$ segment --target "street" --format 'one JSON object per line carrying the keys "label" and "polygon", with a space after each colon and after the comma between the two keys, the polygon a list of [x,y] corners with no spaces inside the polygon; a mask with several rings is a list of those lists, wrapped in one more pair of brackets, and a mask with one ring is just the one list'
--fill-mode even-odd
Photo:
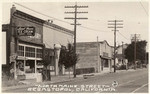
{"label": "street", "polygon": [[[132,70],[117,72],[119,71],[118,69],[116,73],[108,73],[101,75],[96,75],[92,77],[88,77],[87,79],[77,79],[72,81],[64,82],[54,84],[53,83],[54,87],[60,85],[65,87],[66,86],[70,86],[71,90],[69,89],[70,90],[66,90],[68,89],[61,91],[57,89],[53,91],[47,90],[40,91],[33,89],[35,90],[31,90],[32,87],[17,89],[12,90],[4,91],[3,92],[37,92],[71,92],[77,92],[81,93],[90,92],[101,93],[99,92],[106,93],[148,93],[148,70],[147,68],[143,68],[143,69]],[[96,87],[94,90],[93,89],[89,89],[89,87],[92,88],[95,86],[95,87],[102,86],[100,87],[106,89],[98,89],[97,91]],[[41,88],[46,87],[48,87],[45,85],[39,85]],[[81,86],[83,88],[83,86],[86,87],[86,85],[88,89],[82,89],[81,90]],[[109,86],[112,89],[108,89]],[[80,90],[78,89],[77,91],[77,88],[80,88]]]}

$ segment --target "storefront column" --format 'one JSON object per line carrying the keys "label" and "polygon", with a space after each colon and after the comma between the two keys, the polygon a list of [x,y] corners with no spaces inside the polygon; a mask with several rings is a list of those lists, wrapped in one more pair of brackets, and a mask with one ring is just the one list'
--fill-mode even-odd
{"label": "storefront column", "polygon": [[26,75],[26,68],[25,70],[26,64],[26,60],[25,56],[26,50],[26,46],[22,46],[24,47],[24,72]]}
{"label": "storefront column", "polygon": [[24,58],[24,73],[26,73],[25,66],[25,64],[26,62]]}
{"label": "storefront column", "polygon": [[38,73],[36,72],[37,66],[36,67],[37,64],[37,60],[35,60],[35,73]]}
{"label": "storefront column", "polygon": [[15,61],[14,64],[14,77],[16,81],[17,79],[17,74],[16,71],[17,73],[16,69],[16,65],[17,61]]}
{"label": "storefront column", "polygon": [[[36,75],[36,68],[37,70],[36,64],[37,66],[37,60],[35,59],[35,73]],[[37,55],[37,49],[35,47],[35,57],[36,59]]]}

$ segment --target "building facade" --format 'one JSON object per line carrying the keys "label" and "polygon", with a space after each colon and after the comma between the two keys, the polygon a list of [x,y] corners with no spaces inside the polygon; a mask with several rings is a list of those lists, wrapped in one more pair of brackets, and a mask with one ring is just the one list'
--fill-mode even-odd
{"label": "building facade", "polygon": [[43,43],[44,43],[46,48],[50,49],[54,49],[53,50],[55,54],[55,57],[53,57],[55,58],[51,57],[52,59],[53,60],[49,62],[51,62],[49,68],[51,71],[51,75],[60,75],[65,74],[65,70],[63,65],[60,65],[58,64],[59,60],[60,50],[62,46],[67,48],[68,47],[68,43],[72,43],[73,39],[73,31],[67,29],[59,26],[55,24],[51,23],[47,21],[46,21],[43,26]]}
{"label": "building facade", "polygon": [[113,67],[113,47],[108,44],[107,41],[104,41],[100,42],[83,42],[77,43],[77,54],[79,54],[79,60],[77,64],[76,65],[77,69],[86,68],[94,68],[95,71],[93,72],[112,72],[113,70],[112,65]]}
{"label": "building facade", "polygon": [[114,53],[114,48],[113,47],[109,45],[107,41],[103,41],[99,43],[99,47],[100,51],[99,49],[100,55],[100,63],[101,61],[100,67],[100,71],[110,72],[114,71],[113,70],[112,66],[114,65],[113,61],[114,63],[113,58],[113,53],[114,55],[113,51]]}
{"label": "building facade", "polygon": [[[6,41],[7,48],[6,46],[7,51],[6,54],[7,65],[11,65],[11,69],[14,73],[14,78],[16,79],[22,75],[24,75],[26,80],[27,79],[36,79],[37,75],[41,74],[42,70],[45,68],[44,65],[46,62],[48,65],[47,69],[51,71],[52,71],[53,74],[58,75],[60,70],[59,70],[58,66],[59,56],[61,46],[66,46],[67,44],[72,42],[73,33],[69,30],[54,24],[52,24],[46,21],[23,12],[19,10],[18,11],[14,5],[11,9],[10,22],[11,23],[7,25],[7,30],[7,32],[5,28],[6,26],[3,26],[3,31],[6,31],[6,37],[7,43]],[[61,72],[65,69],[62,67]]]}
{"label": "building facade", "polygon": [[[44,20],[42,20],[40,19],[23,12],[18,10],[13,6],[11,10],[11,11],[10,29],[8,33],[7,31],[8,39],[9,43],[8,44],[10,48],[10,51],[8,56],[10,59],[9,63],[11,63],[15,72],[14,71],[16,80],[18,76],[21,75],[25,75],[26,79],[36,78],[36,73],[40,73],[40,68],[41,70],[43,66],[41,65],[43,58],[43,50],[44,46],[43,41],[43,26]],[[29,27],[33,27],[35,30],[34,35],[29,36],[27,35],[20,35],[19,32],[22,33],[30,31],[29,28]]]}
{"label": "building facade", "polygon": [[129,60],[125,59],[125,50],[128,46],[128,44],[122,44],[121,46],[120,44],[117,48],[116,62],[118,65],[127,65],[128,61]]}

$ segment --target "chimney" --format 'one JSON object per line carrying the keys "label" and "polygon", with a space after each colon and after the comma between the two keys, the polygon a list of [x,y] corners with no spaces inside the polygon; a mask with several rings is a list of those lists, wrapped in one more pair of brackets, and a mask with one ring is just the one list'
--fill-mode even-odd
{"label": "chimney", "polygon": [[16,9],[15,5],[12,5],[11,12],[11,17],[13,14],[16,10]]}
{"label": "chimney", "polygon": [[48,19],[48,23],[51,23],[52,25],[53,21],[53,20]]}

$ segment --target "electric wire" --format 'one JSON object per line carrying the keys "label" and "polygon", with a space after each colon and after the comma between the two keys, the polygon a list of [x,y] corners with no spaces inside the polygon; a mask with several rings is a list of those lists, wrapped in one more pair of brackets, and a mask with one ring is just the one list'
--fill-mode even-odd
{"label": "electric wire", "polygon": [[118,31],[119,34],[127,40],[130,40],[123,35],[123,34]]}
{"label": "electric wire", "polygon": [[143,5],[141,1],[139,2],[141,6],[145,12],[148,17],[149,15],[147,11]]}
{"label": "electric wire", "polygon": [[[46,15],[40,12],[34,10],[25,6],[15,2],[13,3],[27,9],[39,14],[47,17],[52,18],[61,22],[67,23],[68,24],[72,24],[66,21],[64,21],[54,17]],[[98,30],[84,26],[82,25],[83,26],[78,26],[84,28],[95,31],[102,32],[106,32],[102,30]]]}

